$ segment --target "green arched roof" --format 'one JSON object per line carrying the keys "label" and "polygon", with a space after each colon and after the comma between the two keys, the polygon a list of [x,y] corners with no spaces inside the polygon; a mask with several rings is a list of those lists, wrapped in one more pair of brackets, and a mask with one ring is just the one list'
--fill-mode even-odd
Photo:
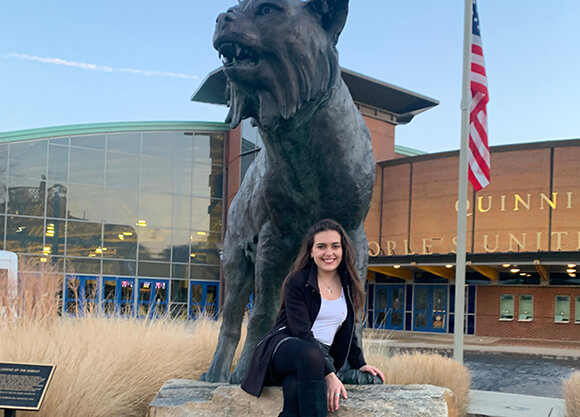
{"label": "green arched roof", "polygon": [[154,121],[152,122],[119,122],[88,124],[81,124],[41,128],[4,132],[0,132],[0,143],[65,136],[104,133],[113,133],[143,131],[156,131],[179,130],[215,132],[225,132],[229,131],[229,125],[225,123],[215,122],[165,121]]}

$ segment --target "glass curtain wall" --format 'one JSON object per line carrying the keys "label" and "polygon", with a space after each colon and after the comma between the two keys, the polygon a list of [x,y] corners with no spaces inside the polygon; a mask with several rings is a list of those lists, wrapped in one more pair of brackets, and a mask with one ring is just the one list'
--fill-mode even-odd
{"label": "glass curtain wall", "polygon": [[81,135],[0,144],[0,248],[18,253],[20,260],[30,258],[49,265],[64,276],[73,275],[96,276],[102,292],[106,286],[108,295],[115,295],[115,289],[109,288],[115,277],[144,278],[171,280],[165,296],[175,316],[187,309],[189,281],[219,281],[220,267],[217,247],[222,235],[224,148],[225,134],[179,131],[148,131],[142,132]]}

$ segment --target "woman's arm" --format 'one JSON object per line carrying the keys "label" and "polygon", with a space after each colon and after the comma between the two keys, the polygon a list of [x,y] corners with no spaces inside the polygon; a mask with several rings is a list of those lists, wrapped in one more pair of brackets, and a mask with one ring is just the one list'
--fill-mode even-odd
{"label": "woman's arm", "polygon": [[292,335],[306,341],[316,342],[316,341],[311,330],[312,324],[309,314],[309,309],[304,290],[300,286],[295,276],[290,278],[285,288],[284,300],[286,316],[288,323],[288,329]]}

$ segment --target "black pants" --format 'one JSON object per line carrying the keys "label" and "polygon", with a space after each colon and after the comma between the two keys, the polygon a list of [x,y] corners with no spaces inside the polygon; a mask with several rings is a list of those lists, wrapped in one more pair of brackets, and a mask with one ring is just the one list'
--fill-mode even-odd
{"label": "black pants", "polygon": [[298,384],[313,381],[324,381],[324,357],[318,345],[313,343],[307,342],[297,338],[292,338],[283,342],[278,348],[273,358],[270,366],[271,370],[272,382],[277,385],[281,383],[283,388],[284,402],[283,412],[290,414],[298,414]]}

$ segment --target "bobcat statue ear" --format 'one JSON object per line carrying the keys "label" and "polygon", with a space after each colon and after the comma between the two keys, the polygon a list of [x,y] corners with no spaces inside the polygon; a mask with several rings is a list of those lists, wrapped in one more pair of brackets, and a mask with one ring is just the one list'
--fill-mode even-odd
{"label": "bobcat statue ear", "polygon": [[321,25],[329,34],[335,45],[345,24],[348,12],[348,0],[309,0],[306,4],[306,6],[314,15],[319,21]]}

